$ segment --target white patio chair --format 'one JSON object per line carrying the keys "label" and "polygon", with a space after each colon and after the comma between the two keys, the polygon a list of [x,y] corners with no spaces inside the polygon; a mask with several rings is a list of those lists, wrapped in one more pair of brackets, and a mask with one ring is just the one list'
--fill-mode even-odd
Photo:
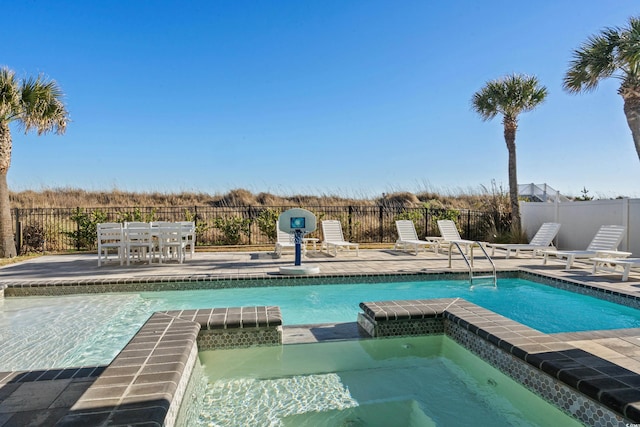
{"label": "white patio chair", "polygon": [[440,243],[440,247],[448,245],[448,249],[450,249],[452,245],[457,243],[460,246],[465,248],[465,254],[469,254],[469,250],[474,247],[478,247],[478,244],[474,241],[462,239],[459,233],[456,225],[454,221],[450,220],[438,220],[437,223],[439,229],[442,237]]}
{"label": "white patio chair", "polygon": [[109,251],[113,250],[117,251],[117,258],[122,266],[123,265],[124,259],[125,245],[123,229],[123,225],[120,223],[99,223],[97,226],[98,263],[99,268],[101,266],[103,259],[105,262],[109,261]]}
{"label": "white patio chair", "polygon": [[153,239],[151,225],[151,223],[131,222],[125,224],[124,230],[125,240],[125,255],[127,265],[130,265],[131,258],[136,258],[141,261],[142,261],[148,258],[148,263],[151,264],[154,253],[154,249],[155,243]]}
{"label": "white patio chair", "polygon": [[626,230],[626,226],[616,225],[603,225],[599,229],[586,250],[568,250],[564,251],[552,250],[547,250],[543,251],[544,257],[543,264],[546,264],[550,256],[554,256],[560,260],[566,259],[566,264],[565,269],[569,271],[576,259],[603,258],[623,258],[632,255],[627,252],[617,251],[618,246],[622,240]]}
{"label": "white patio chair", "polygon": [[156,228],[162,226],[168,226],[173,225],[176,223],[169,221],[151,221],[150,224],[152,228]]}
{"label": "white patio chair", "polygon": [[[295,250],[295,238],[293,234],[288,233],[281,230],[278,225],[278,221],[276,221],[276,229],[277,235],[274,252],[277,257],[281,257],[283,252],[286,250]],[[302,255],[306,257],[306,244],[302,241],[301,246]]]}
{"label": "white patio chair", "polygon": [[515,256],[518,257],[521,251],[531,251],[532,259],[533,258],[544,250],[547,249],[555,249],[553,245],[553,240],[556,236],[560,228],[560,223],[543,223],[539,229],[528,244],[512,244],[486,243],[485,246],[492,249],[491,256],[495,255],[495,249],[502,249],[506,251],[506,259],[509,259],[511,251],[515,251]]}
{"label": "white patio chair", "polygon": [[136,221],[131,221],[129,222],[124,222],[124,229],[130,228],[140,227],[144,227],[151,226],[151,223]]}
{"label": "white patio chair", "polygon": [[419,239],[413,221],[409,220],[397,220],[395,222],[398,235],[398,238],[394,246],[395,251],[400,249],[406,251],[408,247],[414,249],[416,256],[422,246],[426,252],[426,248],[432,248],[437,255],[439,244],[435,241],[427,241]]}
{"label": "white patio chair", "polygon": [[192,259],[195,251],[196,239],[196,229],[194,221],[178,221],[176,224],[180,225],[183,240],[185,243],[185,251],[188,246],[188,253],[190,258]]}
{"label": "white patio chair", "polygon": [[183,227],[179,224],[173,223],[158,225],[157,240],[159,258],[159,263],[162,264],[163,260],[166,261],[174,259],[177,259],[180,264],[182,264],[185,258],[187,242],[183,233]]}
{"label": "white patio chair", "polygon": [[346,249],[348,252],[351,248],[355,248],[356,256],[359,256],[359,245],[356,243],[352,243],[345,240],[344,237],[340,221],[336,220],[322,220],[323,240],[321,245],[321,249],[325,249],[330,254],[330,248],[333,248],[334,256],[337,256],[338,249]]}

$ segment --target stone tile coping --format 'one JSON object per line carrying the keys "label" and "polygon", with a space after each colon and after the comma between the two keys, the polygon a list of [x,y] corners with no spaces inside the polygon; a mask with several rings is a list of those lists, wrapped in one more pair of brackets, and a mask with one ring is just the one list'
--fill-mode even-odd
{"label": "stone tile coping", "polygon": [[73,379],[98,377],[103,371],[107,367],[103,366],[97,367],[83,367],[59,369],[36,370],[28,371],[0,372],[0,385],[18,383],[55,380],[64,379]]}
{"label": "stone tile coping", "polygon": [[136,424],[154,426],[173,425],[194,364],[197,358],[197,338],[201,329],[229,329],[281,326],[282,318],[279,307],[233,307],[220,309],[216,308],[159,312],[154,313],[125,347],[103,371],[57,426],[62,427],[97,425],[121,426]]}
{"label": "stone tile coping", "polygon": [[640,375],[571,345],[552,335],[545,334],[462,299],[438,299],[434,300],[418,300],[367,302],[359,304],[365,314],[377,322],[408,321],[432,318],[441,318],[446,319],[471,332],[530,365],[544,372],[634,422],[640,422]]}
{"label": "stone tile coping", "polygon": [[[605,288],[576,280],[565,278],[562,279],[544,274],[532,269],[526,268],[521,268],[519,271],[519,277],[541,283],[548,284],[553,286],[560,285],[569,285],[574,288],[587,290],[593,292],[597,292],[606,295],[610,295],[640,302],[640,296],[637,292],[635,293],[628,292],[622,289],[617,289]],[[499,274],[498,277],[502,277]]]}
{"label": "stone tile coping", "polygon": [[282,325],[282,315],[279,307],[275,306],[253,306],[249,307],[235,307],[188,310],[179,310],[159,312],[170,316],[192,321],[198,323],[202,329],[231,329],[257,327],[272,327]]}
{"label": "stone tile coping", "polygon": [[[252,275],[197,275],[175,276],[155,276],[113,279],[113,278],[100,278],[73,280],[37,280],[26,283],[5,281],[0,283],[0,287],[4,287],[5,296],[61,295],[85,293],[127,292],[189,290],[267,286],[285,286],[331,284],[374,283],[381,280],[386,281],[405,281],[413,279],[418,280],[455,280],[468,278],[468,272],[457,272],[444,271],[438,272],[347,273],[341,274],[319,274],[305,277],[264,273]],[[500,272],[500,277],[518,277],[518,270],[506,270]]]}
{"label": "stone tile coping", "polygon": [[443,318],[446,309],[454,303],[460,300],[456,298],[448,298],[444,299],[408,300],[398,300],[371,302],[365,302],[358,304],[371,319],[378,321],[413,320],[431,318]]}
{"label": "stone tile coping", "polygon": [[0,425],[7,427],[14,426],[53,426],[66,415],[70,408],[91,385],[104,368],[100,367],[81,368],[5,373],[0,374]]}

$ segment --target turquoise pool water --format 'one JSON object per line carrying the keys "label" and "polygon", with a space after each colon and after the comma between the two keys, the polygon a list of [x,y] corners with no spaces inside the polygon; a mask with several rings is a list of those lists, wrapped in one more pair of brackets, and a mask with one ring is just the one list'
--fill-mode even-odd
{"label": "turquoise pool water", "polygon": [[296,427],[349,426],[387,427],[392,426],[422,427],[445,426],[576,426],[580,424],[446,337],[438,336],[353,341],[199,352],[207,381],[205,391],[197,403],[194,418],[178,423],[187,426],[217,426],[221,427],[268,426]]}
{"label": "turquoise pool water", "polygon": [[480,286],[470,289],[469,282],[464,280],[452,281],[401,282],[360,284],[274,287],[234,289],[223,289],[211,291],[151,292],[139,294],[143,299],[161,307],[187,308],[201,308],[258,305],[278,305],[282,309],[284,325],[335,322],[354,322],[361,302],[370,301],[444,298],[459,297],[546,333],[640,327],[640,310],[521,279],[500,279],[497,288],[490,286]]}
{"label": "turquoise pool water", "polygon": [[14,370],[71,367],[109,363],[153,312],[166,310],[255,305],[277,305],[281,307],[285,325],[355,321],[362,301],[461,297],[524,324],[547,333],[640,327],[640,311],[594,298],[519,279],[501,279],[497,289],[490,287],[477,287],[471,290],[467,281],[400,282],[341,285],[267,287],[188,291],[99,294],[50,297],[0,298],[0,370]]}

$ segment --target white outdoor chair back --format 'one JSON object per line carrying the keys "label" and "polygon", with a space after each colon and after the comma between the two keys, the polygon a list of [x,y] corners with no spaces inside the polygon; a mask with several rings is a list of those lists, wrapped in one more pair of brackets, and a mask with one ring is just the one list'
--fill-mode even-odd
{"label": "white outdoor chair back", "polygon": [[602,225],[587,248],[588,251],[616,250],[623,238],[626,230],[626,226],[616,225]]}
{"label": "white outdoor chair back", "polygon": [[286,244],[294,244],[295,242],[294,235],[290,233],[285,232],[279,229],[278,223],[276,220],[277,241],[277,243],[288,245]]}
{"label": "white outdoor chair back", "polygon": [[529,244],[535,246],[545,247],[550,245],[557,234],[560,228],[561,224],[557,223],[543,223],[538,230],[531,240]]}
{"label": "white outdoor chair back", "polygon": [[445,241],[451,241],[462,240],[457,228],[455,222],[451,220],[438,220],[437,222],[441,235]]}
{"label": "white outdoor chair back", "polygon": [[103,260],[108,261],[109,250],[113,250],[117,251],[118,260],[122,266],[124,259],[125,240],[124,239],[123,227],[121,223],[98,223],[97,228],[98,262],[98,266],[101,266]]}
{"label": "white outdoor chair back", "polygon": [[187,246],[189,249],[189,255],[192,259],[195,251],[196,239],[196,227],[194,221],[178,221],[177,224],[179,224],[181,227],[183,238],[185,242],[185,250]]}
{"label": "white outdoor chair back", "polygon": [[176,223],[168,221],[154,221],[150,223],[151,225],[151,227],[155,227],[168,226],[175,225]]}
{"label": "white outdoor chair back", "polygon": [[322,223],[323,237],[325,242],[345,242],[345,241],[340,221],[336,220],[323,220]]}
{"label": "white outdoor chair back", "polygon": [[151,224],[146,222],[134,221],[130,221],[132,222],[125,222],[124,224],[124,228],[130,228],[141,227],[146,228],[151,226]]}
{"label": "white outdoor chair back", "polygon": [[158,226],[158,239],[159,263],[168,260],[176,258],[182,264],[185,257],[185,249],[187,244],[185,238],[186,236],[183,232],[183,226],[176,223],[169,223]]}
{"label": "white outdoor chair back", "polygon": [[154,242],[152,236],[150,223],[138,222],[130,222],[125,224],[124,235],[125,233],[126,247],[126,257],[127,265],[129,265],[132,257],[136,257],[140,260],[145,260],[148,256],[148,263],[151,264],[154,251]]}
{"label": "white outdoor chair back", "polygon": [[414,240],[419,240],[413,221],[409,220],[396,220],[396,226],[399,238],[399,240],[406,241]]}

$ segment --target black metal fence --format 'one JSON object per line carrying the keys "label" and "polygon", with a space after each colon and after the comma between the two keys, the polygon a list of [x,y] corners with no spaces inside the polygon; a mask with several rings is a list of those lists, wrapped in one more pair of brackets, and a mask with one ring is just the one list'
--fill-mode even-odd
{"label": "black metal fence", "polygon": [[[275,222],[279,213],[294,206],[245,207],[184,206],[180,207],[119,207],[97,208],[45,208],[25,209],[17,208],[12,210],[17,244],[19,252],[83,250],[95,250],[96,224],[102,222],[147,221],[196,221],[197,245],[204,246],[227,245],[231,244],[250,245],[273,244],[275,237]],[[394,220],[412,219],[419,236],[438,236],[437,219],[451,219],[456,222],[462,238],[472,240],[488,240],[491,233],[502,232],[509,229],[510,217],[493,212],[462,210],[394,207],[390,206],[295,206],[307,209],[317,215],[318,229],[308,237],[321,238],[320,224],[322,220],[332,219],[341,221],[345,238],[353,242],[366,243],[394,243],[397,237]]]}

